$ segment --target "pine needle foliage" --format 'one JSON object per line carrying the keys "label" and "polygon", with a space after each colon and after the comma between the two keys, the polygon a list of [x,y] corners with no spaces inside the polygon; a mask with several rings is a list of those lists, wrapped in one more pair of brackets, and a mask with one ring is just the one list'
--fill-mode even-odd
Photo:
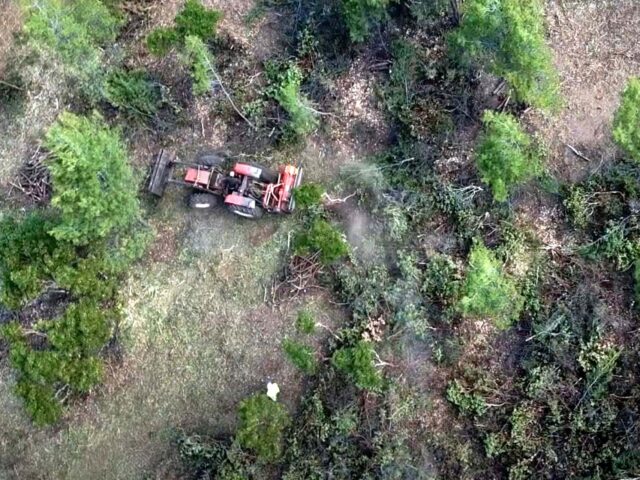
{"label": "pine needle foliage", "polygon": [[318,126],[318,120],[317,115],[310,106],[308,100],[301,94],[301,86],[304,77],[300,69],[297,65],[289,64],[286,69],[276,72],[272,70],[271,75],[272,85],[268,91],[269,95],[273,97],[287,113],[289,118],[285,128],[285,138],[293,142],[298,141],[314,131]]}
{"label": "pine needle foliage", "polygon": [[137,191],[130,166],[127,161],[126,149],[118,132],[109,128],[100,116],[82,117],[69,113],[63,113],[46,134],[45,146],[52,153],[52,159],[49,164],[54,189],[52,204],[61,214],[61,222],[51,230],[56,239],[68,241],[77,245],[84,245],[106,237],[116,230],[129,226],[138,217],[138,202],[136,196]]}
{"label": "pine needle foliage", "polygon": [[111,73],[106,80],[105,89],[105,96],[108,102],[115,107],[125,112],[132,118],[142,120],[147,120],[155,115],[162,103],[162,95],[156,83],[152,81],[144,71],[140,70],[127,71],[125,70],[118,70]]}
{"label": "pine needle foliage", "polygon": [[26,408],[37,425],[49,424],[58,420],[63,410],[61,392],[74,393],[85,393],[101,381],[103,370],[102,363],[98,356],[99,351],[110,336],[112,320],[112,311],[102,309],[96,304],[89,300],[70,306],[62,318],[53,321],[41,322],[38,326],[39,335],[46,337],[48,341],[48,348],[36,350],[30,347],[21,327],[16,322],[5,326],[0,333],[10,346],[10,362],[18,373],[16,392],[23,400]]}
{"label": "pine needle foliage", "polygon": [[309,375],[313,375],[317,369],[317,362],[313,348],[294,341],[289,339],[285,339],[282,346],[287,357],[291,362],[295,366],[303,372]]}
{"label": "pine needle foliage", "polygon": [[469,266],[463,288],[463,295],[459,303],[459,308],[465,316],[482,317],[490,317],[499,328],[505,329],[511,326],[518,318],[523,306],[523,300],[514,281],[505,274],[502,264],[492,251],[480,243],[476,243],[469,254]]}
{"label": "pine needle foliage", "polygon": [[209,51],[202,39],[196,36],[190,35],[185,39],[185,56],[186,62],[190,69],[193,84],[192,88],[194,96],[201,96],[206,94],[211,91],[212,85],[214,80],[213,67],[213,60]]}
{"label": "pine needle foliage", "polygon": [[342,11],[346,22],[350,37],[353,42],[362,42],[367,39],[373,26],[384,19],[386,15],[386,9],[389,4],[389,0],[341,0]]}
{"label": "pine needle foliage", "polygon": [[307,334],[311,334],[315,332],[316,324],[315,318],[312,313],[307,310],[301,310],[298,314],[296,321],[296,329],[301,333]]}
{"label": "pine needle foliage", "polygon": [[85,90],[94,98],[99,98],[102,73],[103,46],[110,45],[115,41],[120,25],[120,20],[99,0],[74,1],[70,0],[40,0],[36,2],[23,2],[26,19],[24,29],[31,43],[38,49],[51,49],[58,57],[82,83]]}
{"label": "pine needle foliage", "polygon": [[486,111],[483,117],[484,132],[481,138],[476,157],[476,163],[483,181],[491,186],[494,198],[498,201],[505,201],[512,187],[532,178],[541,172],[541,162],[539,154],[531,138],[522,128],[516,118],[509,114]]}
{"label": "pine needle foliage", "polygon": [[216,10],[208,9],[198,0],[187,0],[183,8],[177,15],[175,19],[175,27],[170,28],[162,27],[155,30],[147,37],[147,46],[154,55],[162,56],[168,53],[171,48],[183,45],[188,37],[193,36],[205,41],[214,37],[216,32],[217,25],[222,18],[222,13]]}
{"label": "pine needle foliage", "polygon": [[477,61],[491,72],[506,79],[516,100],[539,108],[553,110],[559,105],[559,80],[553,64],[551,51],[545,40],[544,10],[542,0],[468,0],[462,4],[462,19],[460,27],[451,37],[452,43],[459,56],[463,59]]}
{"label": "pine needle foliage", "polygon": [[274,401],[265,394],[257,394],[242,401],[238,409],[238,414],[240,425],[236,433],[236,439],[242,447],[254,451],[260,460],[271,462],[277,461],[281,456],[285,429],[289,426],[291,421],[288,413],[282,404]]}
{"label": "pine needle foliage", "polygon": [[0,285],[0,302],[10,308],[17,308],[40,294],[47,282],[51,280],[51,268],[57,265],[64,265],[74,259],[74,253],[72,249],[61,247],[59,242],[49,233],[57,224],[53,216],[49,214],[38,212],[33,212],[24,218],[6,217],[0,221]]}
{"label": "pine needle foliage", "polygon": [[349,250],[348,245],[342,233],[334,226],[322,218],[314,218],[309,228],[299,232],[294,239],[294,250],[296,254],[301,255],[320,253],[320,261],[324,264],[330,264],[347,255]]}
{"label": "pine needle foliage", "polygon": [[335,367],[352,379],[356,386],[362,389],[377,391],[382,387],[383,381],[382,375],[377,369],[374,364],[375,352],[371,343],[366,341],[360,340],[355,346],[342,348],[336,351],[332,358],[332,362]]}
{"label": "pine needle foliage", "polygon": [[631,78],[628,83],[622,94],[621,104],[615,116],[613,126],[613,136],[618,145],[636,162],[640,162],[640,78]]}

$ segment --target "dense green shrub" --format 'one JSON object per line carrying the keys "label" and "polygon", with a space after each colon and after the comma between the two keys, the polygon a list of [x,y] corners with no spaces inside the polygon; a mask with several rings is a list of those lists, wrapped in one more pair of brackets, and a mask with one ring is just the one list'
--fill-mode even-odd
{"label": "dense green shrub", "polygon": [[302,209],[307,209],[321,204],[322,198],[325,192],[324,188],[321,185],[313,183],[306,183],[294,190],[294,195],[296,203],[296,206]]}
{"label": "dense green shrub", "polygon": [[615,140],[622,149],[636,161],[640,163],[640,78],[631,78],[622,94],[621,104],[615,116],[613,126],[613,135]]}
{"label": "dense green shrub", "polygon": [[493,253],[482,244],[475,244],[469,255],[469,266],[462,290],[463,296],[458,305],[464,315],[491,317],[499,328],[508,328],[513,322],[517,320],[523,305],[523,299],[518,290],[514,281],[507,277],[500,262]]}
{"label": "dense green shrub", "polygon": [[129,114],[131,117],[143,120],[147,120],[155,115],[162,103],[162,94],[156,83],[148,78],[146,72],[139,70],[130,71],[122,70],[117,70],[108,75],[105,85],[105,97],[108,102],[115,107]]}
{"label": "dense green shrub", "polygon": [[340,349],[335,352],[332,358],[332,363],[336,368],[350,377],[359,388],[376,391],[382,387],[383,381],[382,375],[377,369],[374,363],[375,353],[372,343],[362,340],[352,347],[345,347]]}
{"label": "dense green shrub", "polygon": [[191,71],[191,75],[193,84],[192,88],[194,95],[199,96],[204,95],[211,91],[212,85],[214,80],[213,69],[213,62],[209,51],[205,43],[199,37],[191,35],[185,38],[185,53],[186,61]]}
{"label": "dense green shrub", "polygon": [[53,270],[74,260],[75,254],[73,250],[60,244],[49,232],[58,224],[54,216],[34,211],[23,219],[12,217],[3,218],[0,222],[0,275],[0,302],[12,308],[16,308],[39,295],[46,284],[53,279]]}
{"label": "dense green shrub", "polygon": [[309,228],[300,231],[295,237],[293,242],[295,253],[299,255],[306,255],[319,253],[321,262],[325,264],[330,264],[347,255],[349,250],[348,245],[343,235],[338,229],[322,218],[314,218]]}
{"label": "dense green shrub", "polygon": [[287,357],[291,362],[292,364],[305,373],[312,376],[317,370],[317,362],[314,349],[312,347],[293,341],[289,339],[285,339],[282,346]]}
{"label": "dense green shrub", "polygon": [[460,27],[452,36],[452,42],[461,57],[476,61],[488,68],[492,73],[505,78],[511,87],[516,100],[544,109],[552,109],[558,106],[559,79],[553,65],[551,52],[545,41],[545,33],[543,4],[541,0],[467,0],[462,5],[462,19]]}
{"label": "dense green shrub", "polygon": [[48,166],[52,176],[53,190],[52,204],[61,214],[61,222],[50,231],[56,239],[69,241],[78,245],[86,244],[106,237],[115,230],[130,226],[138,214],[137,191],[127,159],[126,149],[118,132],[110,129],[99,116],[87,117],[80,117],[70,113],[64,113],[46,134],[45,146],[51,153],[51,159]]}
{"label": "dense green shrub", "polygon": [[40,323],[37,327],[38,334],[47,338],[48,345],[46,349],[35,350],[29,345],[21,327],[16,323],[9,324],[2,330],[2,334],[9,344],[11,365],[18,371],[18,381],[16,391],[23,399],[26,408],[36,422],[41,425],[55,422],[62,412],[62,399],[60,392],[67,390],[67,395],[76,392],[87,392],[101,380],[103,371],[101,362],[97,355],[110,336],[115,316],[114,312],[104,309],[90,300],[84,300],[70,306],[61,318]]}
{"label": "dense green shrub", "polygon": [[222,17],[221,12],[205,8],[199,0],[187,0],[184,6],[175,18],[175,27],[171,28],[161,27],[151,32],[147,39],[147,46],[152,54],[161,56],[166,54],[173,47],[182,45],[189,36],[196,37],[203,41],[206,41],[215,36],[216,28]]}
{"label": "dense green shrub", "polygon": [[343,15],[348,28],[351,40],[355,42],[362,42],[367,38],[373,25],[384,19],[386,15],[386,8],[389,4],[389,0],[341,0]]}
{"label": "dense green shrub", "polygon": [[179,36],[184,39],[189,36],[195,36],[203,40],[207,40],[211,38],[215,35],[216,26],[222,18],[222,13],[218,11],[205,8],[199,0],[187,0],[183,8],[175,18],[176,28]]}
{"label": "dense green shrub", "polygon": [[307,310],[301,310],[298,314],[296,321],[296,328],[300,333],[309,334],[314,333],[316,326],[316,322],[314,317],[312,313]]}
{"label": "dense green shrub", "polygon": [[442,305],[450,305],[452,301],[456,300],[460,292],[461,284],[459,269],[452,259],[452,258],[446,255],[434,255],[430,259],[425,271],[424,278],[421,288],[422,291],[429,299]]}
{"label": "dense green shrub", "polygon": [[156,56],[165,56],[172,48],[180,43],[180,38],[175,28],[159,27],[152,31],[146,38],[146,44],[149,51]]}
{"label": "dense green shrub", "polygon": [[484,130],[476,156],[476,163],[483,181],[490,185],[495,199],[499,201],[507,200],[510,188],[535,176],[541,172],[541,161],[530,137],[522,128],[515,117],[508,114],[485,111],[483,118]]}
{"label": "dense green shrub", "polygon": [[120,23],[117,17],[99,0],[74,1],[58,0],[42,0],[37,2],[25,2],[26,19],[24,29],[32,43],[37,47],[44,47],[52,49],[73,74],[79,77],[84,89],[94,98],[100,98],[99,87],[102,83],[100,79],[103,71],[102,60],[103,54],[101,46],[114,44]]}
{"label": "dense green shrub", "polygon": [[285,407],[281,404],[272,400],[265,394],[257,394],[242,401],[239,406],[238,413],[240,424],[236,434],[236,439],[242,447],[254,451],[259,459],[269,462],[277,461],[281,457],[284,431],[290,425],[290,418]]}
{"label": "dense green shrub", "polygon": [[275,68],[270,68],[270,79],[272,84],[267,93],[276,100],[288,115],[288,121],[284,131],[286,139],[293,141],[298,141],[314,131],[318,125],[317,113],[310,107],[308,100],[303,96],[300,89],[303,81],[303,76],[302,72],[296,64],[291,64],[281,71]]}
{"label": "dense green shrub", "polygon": [[484,414],[487,408],[486,403],[482,397],[465,389],[457,379],[454,379],[449,385],[446,391],[446,398],[459,409],[464,415],[480,416]]}
{"label": "dense green shrub", "polygon": [[623,271],[628,270],[640,257],[640,240],[632,238],[628,235],[628,229],[625,223],[612,221],[607,227],[604,234],[595,241],[583,247],[580,251],[589,258],[596,259],[603,259],[613,262],[616,268]]}

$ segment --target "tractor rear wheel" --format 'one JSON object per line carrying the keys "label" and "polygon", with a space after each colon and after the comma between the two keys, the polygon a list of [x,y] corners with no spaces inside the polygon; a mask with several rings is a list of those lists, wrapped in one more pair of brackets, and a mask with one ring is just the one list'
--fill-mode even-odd
{"label": "tractor rear wheel", "polygon": [[261,172],[259,180],[265,183],[277,183],[279,176],[278,172],[272,169],[258,163],[250,162],[242,162],[255,168],[260,168]]}
{"label": "tractor rear wheel", "polygon": [[258,219],[262,217],[265,211],[260,207],[256,206],[252,209],[248,207],[245,207],[237,205],[228,205],[228,209],[230,212],[243,217],[253,219]]}
{"label": "tractor rear wheel", "polygon": [[195,162],[197,164],[209,167],[215,167],[221,165],[225,160],[219,153],[215,152],[204,152],[197,156]]}
{"label": "tractor rear wheel", "polygon": [[189,207],[195,209],[207,209],[212,208],[216,206],[220,203],[220,198],[215,195],[207,193],[192,193],[189,198]]}

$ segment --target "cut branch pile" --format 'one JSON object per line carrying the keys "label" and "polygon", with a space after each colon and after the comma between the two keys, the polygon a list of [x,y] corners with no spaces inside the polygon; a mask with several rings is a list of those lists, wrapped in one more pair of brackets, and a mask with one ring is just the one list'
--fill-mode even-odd
{"label": "cut branch pile", "polygon": [[43,154],[39,147],[32,156],[20,169],[17,183],[10,184],[20,191],[36,203],[41,204],[45,204],[50,201],[52,189],[51,184],[50,173],[44,162],[48,154]]}
{"label": "cut branch pile", "polygon": [[274,302],[278,299],[287,298],[295,298],[313,288],[322,288],[317,283],[317,277],[322,271],[323,267],[319,260],[320,252],[307,256],[294,255],[291,259],[289,264],[284,271],[283,279],[274,281],[272,288],[272,299]]}

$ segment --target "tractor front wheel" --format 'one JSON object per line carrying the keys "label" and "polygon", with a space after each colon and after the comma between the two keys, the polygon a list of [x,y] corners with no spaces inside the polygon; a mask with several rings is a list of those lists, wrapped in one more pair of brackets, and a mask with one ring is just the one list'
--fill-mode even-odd
{"label": "tractor front wheel", "polygon": [[279,173],[272,169],[258,163],[250,162],[246,162],[246,164],[251,166],[255,168],[260,168],[261,172],[259,179],[262,182],[272,184],[277,183],[279,177]]}
{"label": "tractor front wheel", "polygon": [[207,209],[212,208],[218,205],[220,201],[219,197],[212,194],[206,193],[192,193],[189,198],[189,207],[195,209]]}
{"label": "tractor front wheel", "polygon": [[237,205],[227,205],[228,209],[230,212],[245,218],[254,219],[258,219],[262,217],[264,213],[264,211],[261,207],[257,206],[253,208],[245,207]]}
{"label": "tractor front wheel", "polygon": [[225,160],[219,153],[215,152],[204,152],[196,157],[196,162],[194,163],[204,166],[211,167],[215,167],[223,164]]}

